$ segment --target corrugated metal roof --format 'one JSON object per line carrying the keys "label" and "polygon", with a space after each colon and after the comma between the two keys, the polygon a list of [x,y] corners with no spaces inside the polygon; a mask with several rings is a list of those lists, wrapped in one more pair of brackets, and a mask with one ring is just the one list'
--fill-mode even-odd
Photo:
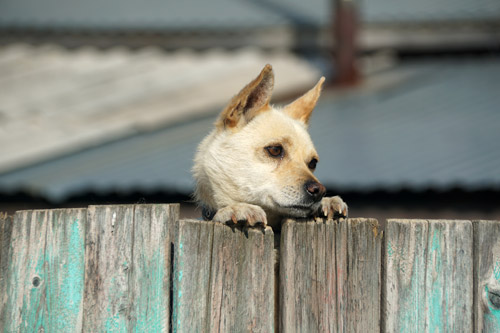
{"label": "corrugated metal roof", "polygon": [[144,191],[167,190],[188,193],[193,185],[190,173],[193,155],[198,144],[211,128],[214,120],[212,117],[171,127],[151,133],[140,134],[129,138],[56,159],[45,163],[0,176],[0,188],[4,192],[23,190],[34,194],[41,195],[53,200],[61,200],[71,195],[89,191],[106,194],[113,191]]}
{"label": "corrugated metal roof", "polygon": [[[116,29],[210,29],[257,28],[308,24],[314,26],[328,25],[331,19],[332,0],[220,0],[204,1],[198,0],[168,1],[148,0],[144,1],[130,0],[92,0],[73,2],[58,0],[2,0],[0,4],[0,27],[65,28]],[[495,0],[421,0],[417,1],[405,0],[372,0],[359,2],[360,16],[364,22],[457,20],[468,19],[495,19],[500,17],[500,3]]]}
{"label": "corrugated metal roof", "polygon": [[319,178],[345,188],[397,188],[407,186],[413,188],[448,188],[457,185],[468,189],[490,187],[500,187],[500,112],[500,59],[488,60],[481,59],[468,61],[437,61],[407,66],[416,73],[413,77],[390,89],[376,93],[339,100],[323,99],[313,117],[312,134],[322,159],[318,169]]}
{"label": "corrugated metal roof", "polygon": [[256,0],[220,0],[204,1],[198,0],[168,1],[148,0],[144,1],[130,0],[91,0],[71,3],[59,0],[46,0],[34,2],[30,0],[5,0],[0,3],[0,25],[5,26],[18,26],[31,27],[50,26],[62,28],[125,29],[205,29],[250,28],[287,25],[293,23],[309,22],[316,25],[318,19],[324,23],[328,22],[329,12],[324,11],[327,2],[323,0],[312,0],[306,3],[298,0],[287,1],[279,0],[274,1]]}
{"label": "corrugated metal roof", "polygon": [[231,52],[217,50],[201,53],[194,53],[184,50],[168,53],[152,48],[140,50],[136,52],[120,48],[103,51],[87,48],[72,51],[53,46],[32,47],[23,45],[0,46],[0,143],[0,173],[72,152],[136,133],[166,126],[170,123],[205,113],[222,107],[238,89],[256,76],[266,63],[272,63],[278,76],[277,95],[290,93],[310,86],[316,82],[319,72],[316,68],[305,61],[287,52],[267,53],[249,48]]}
{"label": "corrugated metal roof", "polygon": [[449,20],[474,20],[497,19],[500,17],[500,2],[495,0],[476,0],[472,1],[466,0],[420,0],[416,1],[408,0],[366,0],[360,2],[361,15],[366,21],[371,23],[384,22],[403,22],[408,21],[413,22],[424,21],[422,22]]}
{"label": "corrugated metal roof", "polygon": [[[416,189],[429,188],[443,189],[459,185],[466,189],[500,187],[500,93],[500,59],[475,59],[455,61],[432,61],[403,65],[384,73],[376,74],[374,78],[405,72],[398,83],[387,85],[382,89],[363,89],[346,97],[324,93],[311,120],[310,131],[321,158],[317,171],[318,178],[325,184],[342,189],[355,189],[366,190],[375,188],[396,189],[403,186]],[[212,127],[215,116],[183,123],[150,133],[145,133],[0,176],[0,188],[4,192],[22,189],[57,200],[89,190],[100,192],[145,190],[149,191],[161,189],[189,193],[193,187],[190,170],[196,146]]]}

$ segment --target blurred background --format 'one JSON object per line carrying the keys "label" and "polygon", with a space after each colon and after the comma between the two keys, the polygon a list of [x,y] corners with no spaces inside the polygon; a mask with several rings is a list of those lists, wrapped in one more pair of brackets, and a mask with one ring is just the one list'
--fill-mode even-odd
{"label": "blurred background", "polygon": [[268,63],[274,66],[276,78],[273,103],[286,103],[309,89],[323,74],[329,80],[312,118],[310,131],[321,159],[316,174],[332,194],[340,194],[350,206],[350,217],[500,219],[500,1],[496,0],[187,0],[97,0],[75,1],[51,0],[0,0],[0,211],[42,208],[77,207],[95,204],[182,202],[181,216],[198,218],[200,214],[190,198],[194,186],[190,171],[196,146],[211,128],[217,114],[230,99]]}

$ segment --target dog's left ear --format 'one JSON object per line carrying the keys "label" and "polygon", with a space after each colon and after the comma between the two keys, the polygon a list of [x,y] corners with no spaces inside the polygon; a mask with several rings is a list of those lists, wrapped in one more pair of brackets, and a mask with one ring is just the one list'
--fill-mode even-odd
{"label": "dog's left ear", "polygon": [[306,125],[308,125],[310,117],[320,95],[323,83],[324,83],[325,79],[324,77],[321,77],[317,84],[310,90],[302,96],[297,99],[285,107],[284,107],[283,111],[289,116],[302,122]]}
{"label": "dog's left ear", "polygon": [[274,85],[274,75],[272,66],[268,64],[262,70],[258,77],[256,78],[246,86],[234,97],[226,108],[222,112],[216,124],[217,128],[221,129],[228,128],[236,129],[241,127],[248,123],[259,113],[270,109],[269,105]]}

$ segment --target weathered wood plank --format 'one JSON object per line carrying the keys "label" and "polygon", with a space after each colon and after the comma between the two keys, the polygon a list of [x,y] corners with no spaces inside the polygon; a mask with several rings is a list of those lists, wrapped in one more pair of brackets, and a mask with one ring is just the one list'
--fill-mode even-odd
{"label": "weathered wood plank", "polygon": [[340,232],[337,232],[337,244],[341,246],[337,248],[336,254],[337,260],[337,273],[347,277],[338,281],[338,290],[344,289],[348,292],[338,296],[338,304],[345,304],[345,311],[338,311],[339,324],[338,332],[379,332],[381,284],[381,253],[382,233],[379,229],[378,221],[374,219],[359,219],[349,219],[344,223],[339,223]]}
{"label": "weathered wood plank", "polygon": [[4,330],[8,332],[15,331],[27,332],[32,331],[47,331],[52,332],[81,330],[82,324],[82,307],[84,248],[84,239],[86,215],[86,209],[74,209],[70,210],[30,211],[19,212],[15,215],[11,239],[11,254],[5,280],[7,289],[2,301],[4,320]]}
{"label": "weathered wood plank", "polygon": [[173,294],[172,325],[173,332],[201,332],[208,331],[207,326],[207,321],[209,301],[210,279],[214,225],[213,223],[203,223],[199,221],[180,220],[179,227],[174,249]]}
{"label": "weathered wood plank", "polygon": [[500,332],[500,221],[474,221],[474,314],[475,332]]}
{"label": "weathered wood plank", "polygon": [[471,221],[389,220],[387,221],[384,249],[384,283],[382,303],[383,313],[382,324],[384,330],[390,332],[401,331],[410,332],[459,331],[463,332],[472,331],[472,304],[473,300],[472,275],[472,241],[473,233]]}
{"label": "weathered wood plank", "polygon": [[178,217],[178,205],[131,206],[90,206],[88,219],[85,254],[84,331],[89,332],[107,331],[168,330],[170,280],[170,231]]}
{"label": "weathered wood plank", "polygon": [[425,262],[427,255],[427,249],[426,245],[428,229],[427,220],[399,221],[389,220],[386,225],[384,244],[384,255],[383,275],[384,281],[382,303],[383,314],[382,327],[385,332],[416,332],[423,331],[425,323],[424,305],[425,299]]}
{"label": "weathered wood plank", "polygon": [[335,253],[336,237],[336,222],[330,221],[325,223],[307,222],[302,223],[289,220],[283,224],[281,232],[280,259],[280,329],[284,332],[333,332],[337,330],[336,291],[336,258]]}
{"label": "weathered wood plank", "polygon": [[133,206],[89,206],[88,211],[88,217],[85,253],[84,323],[83,328],[85,332],[112,331],[126,330],[132,304],[128,294],[129,288],[129,271],[132,261],[133,219]]}
{"label": "weathered wood plank", "polygon": [[3,298],[7,293],[7,278],[8,268],[10,260],[11,254],[10,250],[11,246],[12,224],[12,218],[6,214],[0,212],[0,332],[3,332],[5,324],[4,319],[5,305],[6,299]]}
{"label": "weathered wood plank", "polygon": [[135,207],[132,268],[131,273],[130,293],[134,302],[131,313],[129,327],[133,327],[135,332],[169,332],[170,306],[171,238],[178,219],[179,211],[179,205],[140,205]]}
{"label": "weathered wood plank", "polygon": [[175,248],[173,302],[173,315],[172,324],[174,332],[244,332],[248,331],[263,332],[274,332],[274,264],[273,260],[274,236],[272,230],[267,227],[265,231],[258,229],[240,229],[210,222],[190,220],[181,220]]}
{"label": "weathered wood plank", "polygon": [[[5,213],[0,212],[0,281],[4,275],[1,275],[2,269],[6,266],[7,258],[9,251],[11,241],[12,227],[12,218]],[[0,286],[1,288],[1,283]]]}
{"label": "weathered wood plank", "polygon": [[280,329],[286,332],[295,332],[378,331],[380,313],[379,309],[380,295],[380,254],[381,234],[378,229],[378,221],[371,219],[349,219],[339,223],[333,221],[321,222],[304,222],[286,221],[282,228],[280,252]]}

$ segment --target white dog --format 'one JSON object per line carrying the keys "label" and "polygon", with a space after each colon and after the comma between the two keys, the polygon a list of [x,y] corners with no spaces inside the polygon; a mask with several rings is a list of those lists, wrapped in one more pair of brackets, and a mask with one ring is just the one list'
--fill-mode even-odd
{"label": "white dog", "polygon": [[194,197],[203,208],[204,218],[223,223],[235,223],[242,222],[252,226],[260,224],[279,228],[283,217],[305,218],[321,216],[331,218],[335,216],[347,217],[347,206],[339,196],[323,198],[327,189],[313,176],[319,158],[307,130],[308,121],[319,97],[324,78],[322,77],[314,88],[290,104],[279,110],[269,105],[274,83],[274,74],[270,65],[266,65],[259,76],[242,89],[222,112],[215,124],[215,128],[201,143],[196,154],[193,171],[197,184]]}

